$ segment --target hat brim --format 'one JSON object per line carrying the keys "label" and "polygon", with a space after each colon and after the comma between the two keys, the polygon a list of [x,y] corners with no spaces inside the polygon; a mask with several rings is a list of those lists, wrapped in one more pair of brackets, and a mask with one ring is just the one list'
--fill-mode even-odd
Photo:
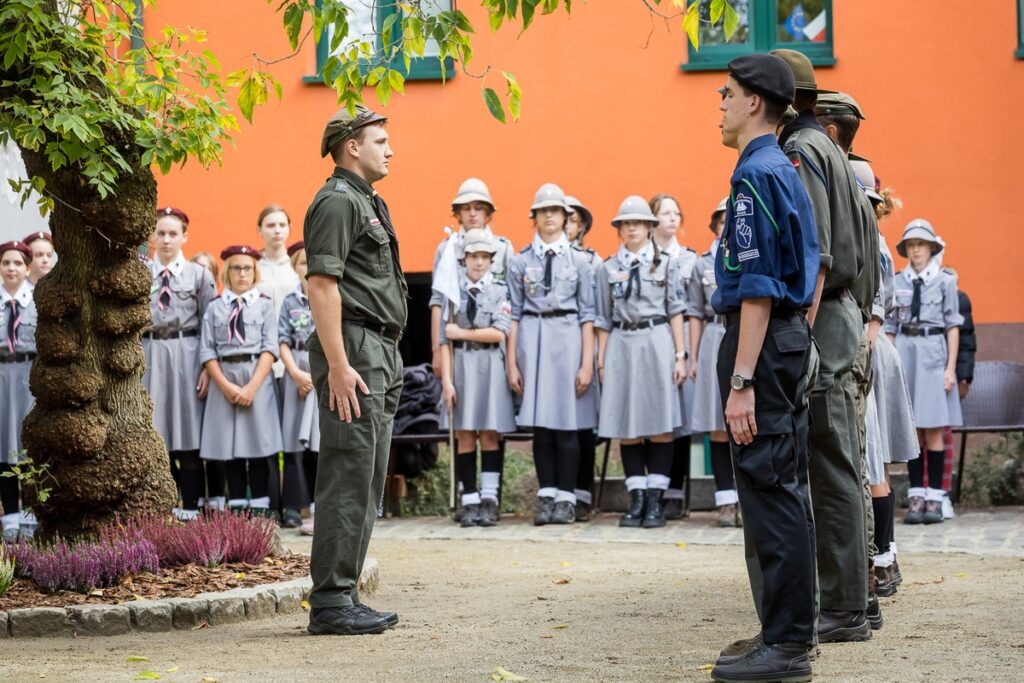
{"label": "hat brim", "polygon": [[497,248],[493,246],[480,243],[465,245],[461,252],[461,257],[464,258],[467,254],[478,253],[488,253],[493,257],[497,252]]}
{"label": "hat brim", "polygon": [[533,204],[530,208],[531,213],[544,208],[560,208],[568,213],[573,209],[560,200],[543,200],[543,201]]}
{"label": "hat brim", "polygon": [[457,207],[474,202],[481,202],[487,204],[490,208],[492,213],[496,211],[496,208],[490,198],[480,193],[470,192],[456,197],[452,202],[453,210],[457,210]]}
{"label": "hat brim", "polygon": [[914,228],[903,235],[900,241],[895,247],[899,255],[905,258],[907,257],[906,250],[906,242],[913,240],[919,240],[931,243],[933,256],[944,250],[944,245],[922,228]]}
{"label": "hat brim", "polygon": [[570,211],[575,212],[580,214],[582,220],[581,235],[587,234],[593,226],[593,215],[586,207],[570,205]]}
{"label": "hat brim", "polygon": [[628,221],[644,222],[650,224],[652,227],[658,225],[659,221],[651,216],[637,213],[631,213],[618,215],[611,221],[611,225],[616,228],[619,228],[621,223]]}

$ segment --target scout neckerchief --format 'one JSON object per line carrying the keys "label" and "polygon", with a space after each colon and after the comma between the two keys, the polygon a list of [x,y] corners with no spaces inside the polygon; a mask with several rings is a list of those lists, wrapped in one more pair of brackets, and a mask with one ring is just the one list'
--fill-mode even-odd
{"label": "scout neckerchief", "polygon": [[478,298],[483,291],[493,280],[493,276],[490,272],[486,272],[478,281],[474,283],[464,274],[462,286],[467,293],[467,304],[466,311],[471,327],[473,327],[478,310]]}
{"label": "scout neckerchief", "polygon": [[252,305],[261,296],[255,286],[240,295],[227,288],[223,295],[225,301],[231,308],[228,324],[228,343],[243,344],[245,341],[243,307]]}
{"label": "scout neckerchief", "polygon": [[920,317],[921,301],[923,287],[929,283],[939,273],[940,266],[933,258],[924,269],[919,273],[909,264],[905,267],[904,272],[905,277],[910,280],[913,286],[913,295],[911,305],[911,319],[917,321]]}
{"label": "scout neckerchief", "polygon": [[176,278],[180,276],[185,266],[186,261],[180,250],[177,255],[166,266],[161,263],[158,256],[150,262],[151,271],[154,277],[160,277],[159,292],[157,300],[157,305],[160,310],[165,310],[170,306],[171,300],[170,280],[172,276]]}
{"label": "scout neckerchief", "polygon": [[535,236],[531,246],[536,255],[545,262],[544,279],[543,283],[545,288],[550,290],[552,282],[552,277],[553,261],[555,257],[563,253],[567,253],[572,248],[564,233],[560,235],[558,239],[553,242],[549,243],[544,242],[538,232]]}
{"label": "scout neckerchief", "polygon": [[0,318],[6,317],[6,338],[5,342],[9,352],[14,354],[17,341],[17,333],[20,326],[20,316],[23,309],[32,303],[32,289],[26,278],[13,295],[9,294],[5,288],[0,287],[0,312],[7,315],[0,315]]}
{"label": "scout neckerchief", "polygon": [[652,264],[654,256],[654,247],[649,239],[637,252],[631,252],[625,244],[621,245],[616,255],[617,260],[622,267],[627,268],[629,273],[624,299],[630,298],[635,282],[635,295],[639,297],[641,292],[640,267]]}

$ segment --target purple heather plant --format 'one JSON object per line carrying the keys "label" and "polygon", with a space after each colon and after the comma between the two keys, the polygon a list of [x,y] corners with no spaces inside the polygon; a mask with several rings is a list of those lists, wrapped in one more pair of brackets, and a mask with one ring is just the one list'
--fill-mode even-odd
{"label": "purple heather plant", "polygon": [[61,540],[47,546],[36,547],[23,541],[8,547],[14,558],[17,576],[29,577],[44,591],[72,590],[82,592],[114,585],[123,576],[144,571],[155,572],[160,566],[153,543],[141,537],[134,537],[71,545]]}

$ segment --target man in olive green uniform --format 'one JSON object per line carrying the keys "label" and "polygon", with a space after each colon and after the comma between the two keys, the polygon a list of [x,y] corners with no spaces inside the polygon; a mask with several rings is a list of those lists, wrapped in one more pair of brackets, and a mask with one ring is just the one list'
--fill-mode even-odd
{"label": "man in olive green uniform", "polygon": [[877,253],[867,253],[867,228],[860,207],[860,191],[846,155],[815,121],[814,108],[818,91],[811,63],[805,55],[791,50],[773,50],[793,68],[798,92],[794,107],[799,117],[784,128],[779,142],[796,169],[810,197],[816,219],[821,257],[816,300],[808,315],[820,351],[819,370],[809,398],[811,418],[810,484],[816,531],[820,611],[817,633],[820,642],[870,639],[870,626],[866,618],[868,583],[865,511],[861,474],[862,462],[857,403],[858,390],[854,367],[865,334],[863,310],[868,310],[878,284],[871,279],[877,262]]}
{"label": "man in olive green uniform", "polygon": [[321,156],[330,153],[337,167],[314,198],[305,216],[304,239],[308,262],[308,294],[316,331],[309,341],[310,368],[319,400],[321,443],[314,497],[317,505],[311,556],[310,633],[352,635],[380,632],[398,623],[397,614],[377,612],[359,602],[358,582],[382,497],[394,419],[402,387],[402,362],[397,346],[407,319],[407,285],[400,267],[397,239],[387,207],[371,185],[387,175],[391,153],[384,118],[360,105],[353,115],[343,108],[330,119],[323,134]]}

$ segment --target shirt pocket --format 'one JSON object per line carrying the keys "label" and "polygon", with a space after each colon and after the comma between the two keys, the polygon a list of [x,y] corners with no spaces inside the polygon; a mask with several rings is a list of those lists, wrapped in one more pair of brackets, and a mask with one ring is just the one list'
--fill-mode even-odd
{"label": "shirt pocket", "polygon": [[941,327],[944,319],[943,308],[944,296],[942,290],[935,286],[934,288],[925,290],[922,294],[921,318],[922,322],[940,325]]}
{"label": "shirt pocket", "polygon": [[622,271],[618,271],[608,270],[608,280],[610,287],[611,296],[616,299],[620,299],[624,296],[627,282],[629,276],[628,272]]}
{"label": "shirt pocket", "polygon": [[911,307],[913,296],[913,290],[901,289],[896,289],[894,296],[894,309],[896,318],[901,322],[909,322],[911,318]]}
{"label": "shirt pocket", "polygon": [[[35,340],[35,336],[37,324],[37,312],[34,306],[28,308],[22,309],[19,313],[18,333],[17,334],[18,339],[22,344],[33,345]],[[5,329],[0,332],[6,333]]]}
{"label": "shirt pocket", "polygon": [[372,243],[376,246],[376,258],[371,260],[373,272],[378,275],[385,276],[391,274],[391,262],[390,239],[386,231],[383,227],[375,227],[367,230],[367,235]]}
{"label": "shirt pocket", "polygon": [[555,285],[556,291],[561,297],[572,298],[576,297],[576,292],[579,279],[579,272],[574,268],[566,267],[557,270],[555,277]]}

